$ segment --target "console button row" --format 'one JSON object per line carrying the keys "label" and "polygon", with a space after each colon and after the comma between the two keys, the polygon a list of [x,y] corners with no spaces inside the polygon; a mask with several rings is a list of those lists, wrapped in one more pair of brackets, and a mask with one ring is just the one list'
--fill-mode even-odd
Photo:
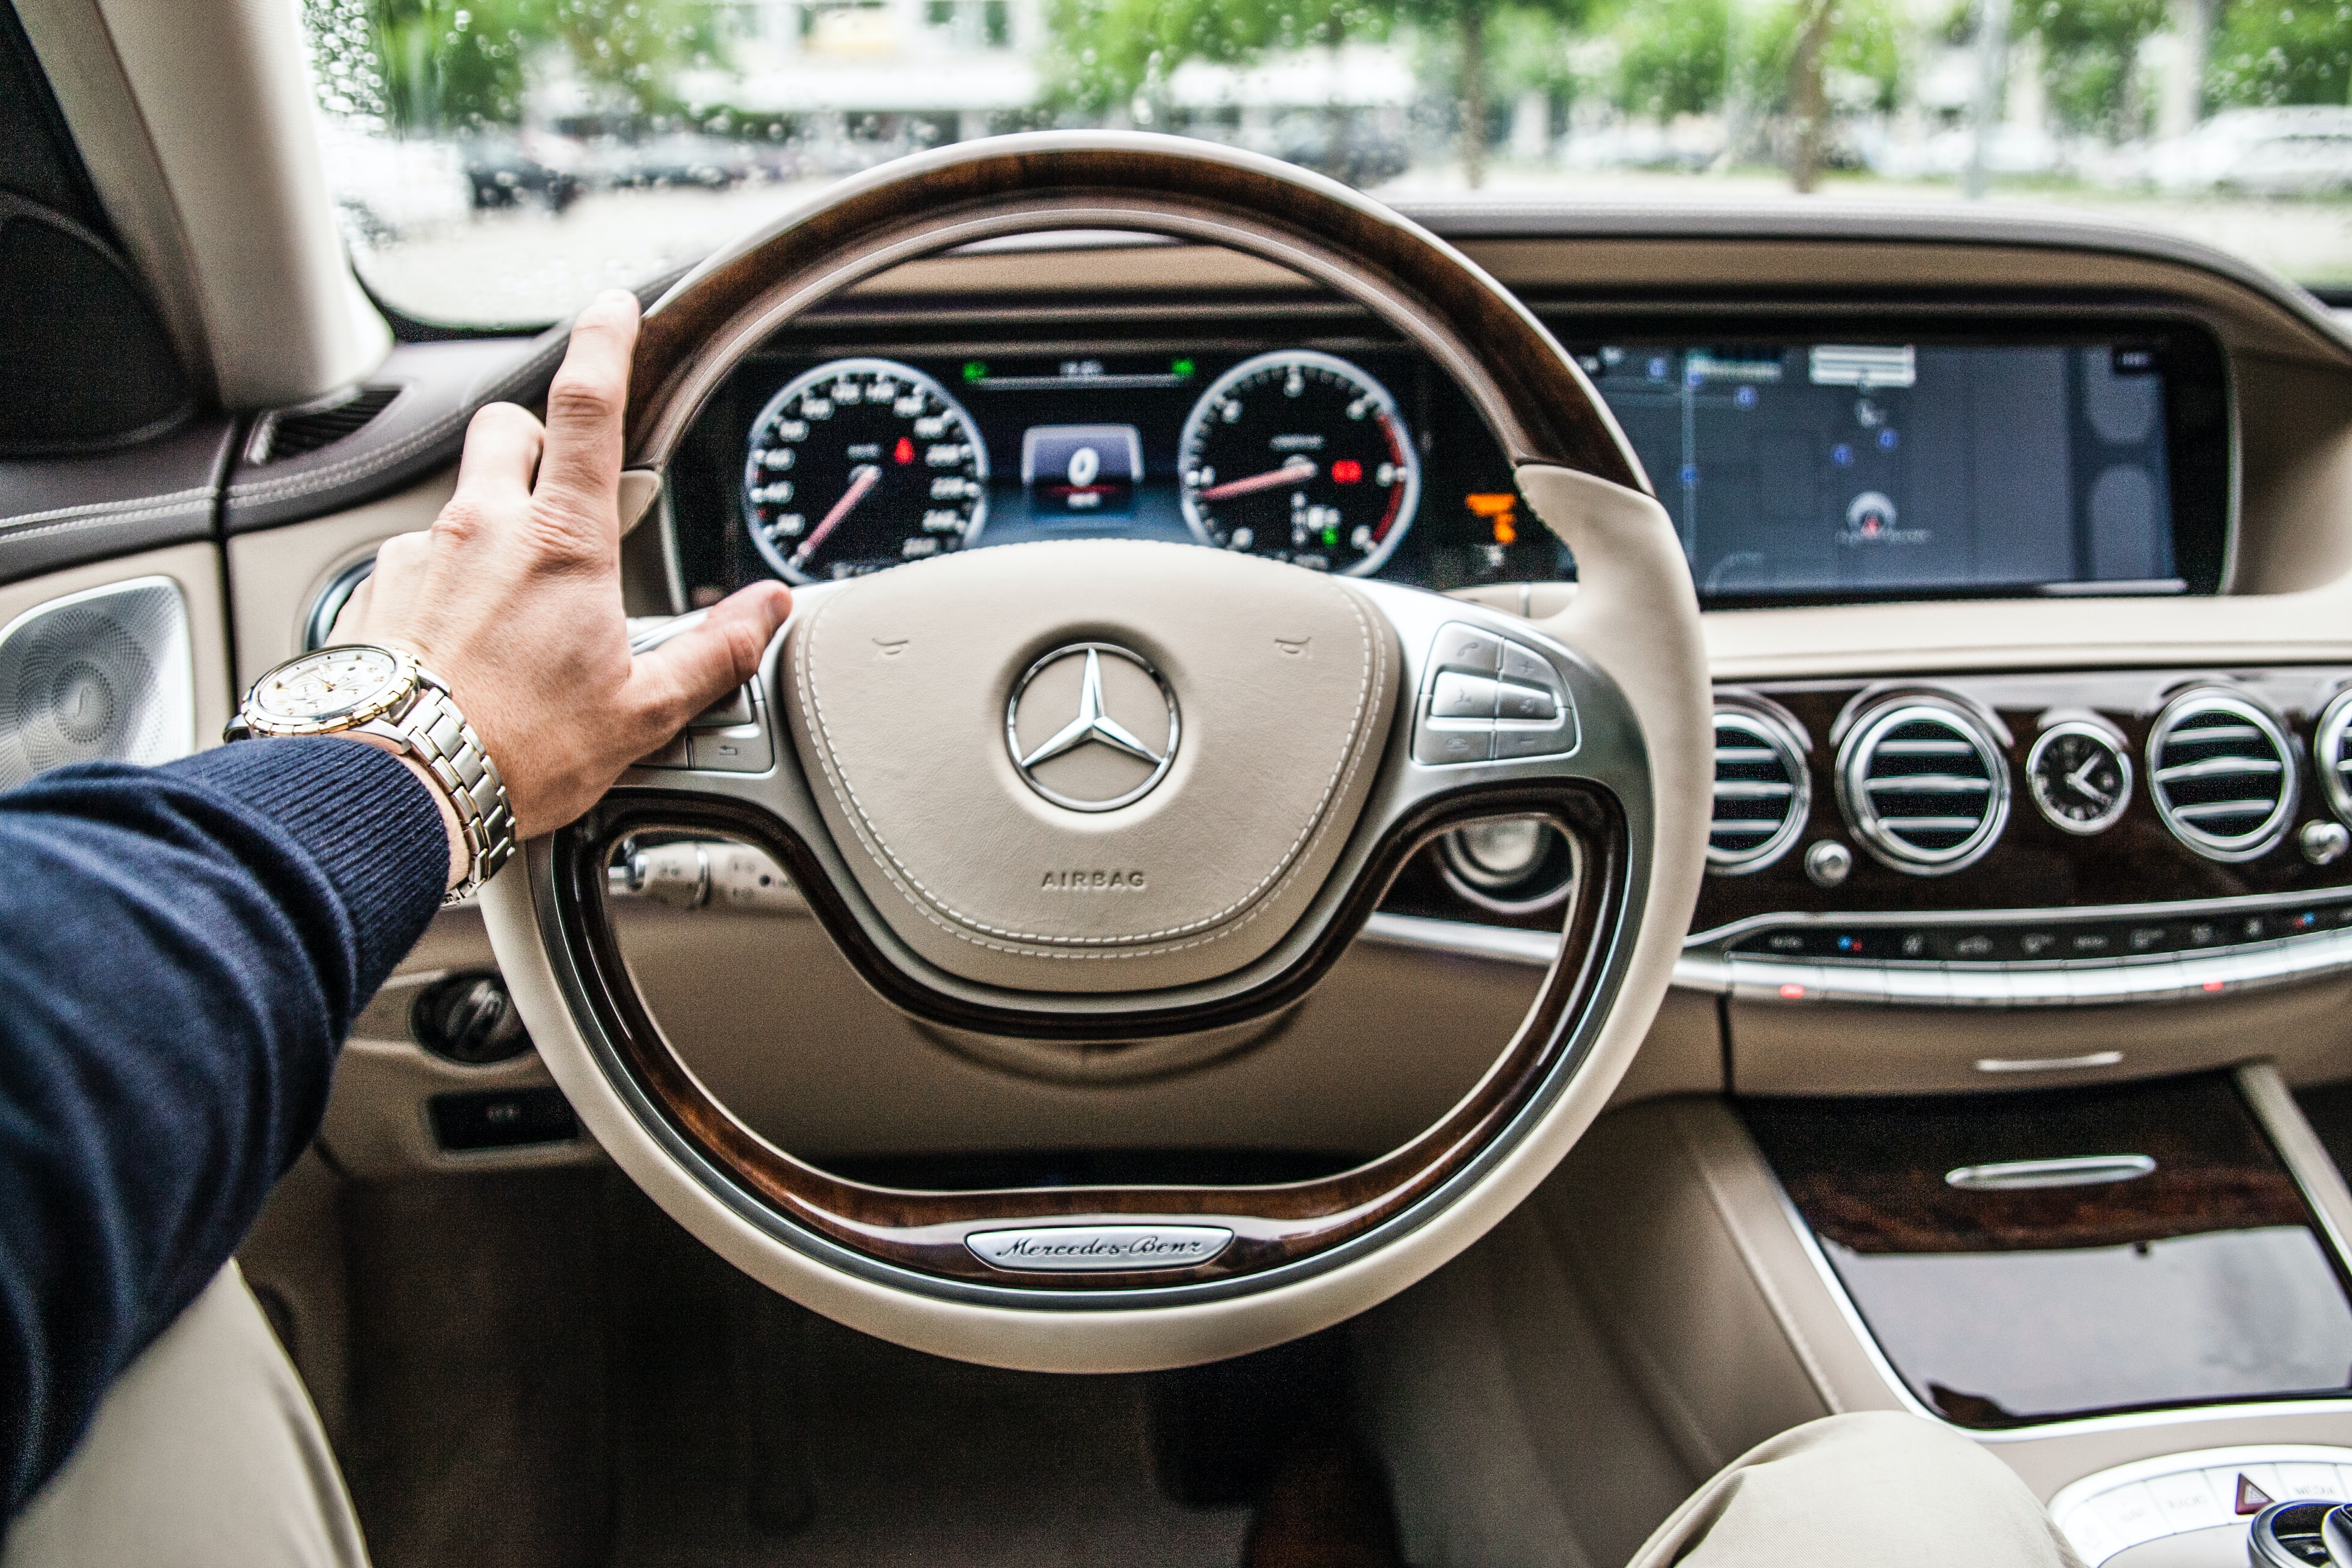
{"label": "console button row", "polygon": [[1731,954],[1867,963],[1922,962],[2001,964],[2108,960],[2222,949],[2280,940],[2352,925],[2352,903],[2277,910],[2204,915],[2187,919],[2060,922],[2035,924],[1837,927],[1814,926],[1762,931],[1738,939],[1727,950]]}
{"label": "console button row", "polygon": [[1534,648],[1461,623],[1447,623],[1433,640],[1429,669],[1415,717],[1414,761],[1432,765],[1539,757],[1573,752],[1578,742],[1577,716],[1562,679],[1551,661]]}
{"label": "console button row", "polygon": [[1688,956],[1676,971],[1682,983],[1724,991],[1741,1000],[2006,1007],[2106,1005],[2202,996],[2305,980],[2352,969],[2352,903],[2152,921],[2077,922],[2052,926],[1782,929],[1752,933],[1728,947],[1719,961]]}

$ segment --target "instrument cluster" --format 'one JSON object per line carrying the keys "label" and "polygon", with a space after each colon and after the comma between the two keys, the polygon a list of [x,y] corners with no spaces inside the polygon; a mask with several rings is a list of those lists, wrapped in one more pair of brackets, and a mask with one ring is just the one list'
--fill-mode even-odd
{"label": "instrument cluster", "polygon": [[951,354],[895,347],[872,354],[761,354],[745,363],[698,422],[696,438],[714,461],[677,483],[679,562],[690,596],[701,603],[761,574],[800,583],[836,580],[972,548],[1055,538],[1124,537],[1193,543],[1350,576],[1380,573],[1437,588],[1572,575],[1572,562],[1516,496],[1507,459],[1455,388],[1417,355],[1384,345],[1341,342],[1312,347],[1132,347],[1048,353],[1025,345]]}

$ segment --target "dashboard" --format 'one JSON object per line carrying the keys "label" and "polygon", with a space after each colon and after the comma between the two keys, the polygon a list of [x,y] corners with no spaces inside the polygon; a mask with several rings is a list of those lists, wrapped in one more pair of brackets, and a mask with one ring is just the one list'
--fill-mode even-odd
{"label": "dashboard", "polygon": [[[1255,554],[1315,571],[1389,578],[1442,591],[1490,583],[1574,580],[1573,556],[1523,510],[1505,455],[1445,375],[1406,346],[1353,334],[1236,342],[1194,334],[1041,343],[1009,338],[944,353],[919,341],[835,355],[782,341],[739,368],[699,422],[680,554],[696,597],[707,600],[764,574],[799,584],[847,577],[958,551],[1070,536],[1155,539]],[[2022,321],[1969,335],[1927,321],[1819,321],[1806,337],[1731,317],[1700,337],[1630,331],[1570,343],[1674,516],[1704,603],[1717,605],[2030,594],[2158,595],[2213,593],[2224,561],[2230,457],[2221,357],[2210,336],[2183,323],[2149,321],[2107,333]]]}
{"label": "dashboard", "polygon": [[[2167,606],[2229,603],[2230,575],[2259,556],[2235,531],[2248,478],[2227,321],[2153,296],[2055,309],[2047,295],[1949,310],[1917,294],[1833,310],[1812,299],[1548,300],[1527,297],[1605,399],[1673,521],[1718,648],[1715,835],[1680,983],[1751,1010],[1832,1004],[2032,1008],[2207,997],[2352,970],[2352,669],[2165,657]],[[1438,365],[1352,311],[1308,302],[959,310],[929,292],[920,310],[810,318],[743,362],[702,412],[672,473],[676,576],[686,603],[706,603],[762,574],[805,582],[856,575],[950,552],[1074,536],[1159,539],[1451,592],[1523,614],[1546,615],[1577,575],[1574,557],[1524,510],[1506,454]],[[1371,935],[1543,958],[1576,877],[1576,850],[1556,829],[1517,820],[1451,832],[1412,859],[1388,893]],[[2011,649],[1990,660],[1908,643],[1913,636],[1973,640],[1968,602],[2043,628],[2129,625],[2137,659]],[[1812,677],[1787,634],[1800,625],[1843,629]],[[1748,677],[1720,652],[1731,628],[1756,633]],[[1835,1055],[1840,1086],[1885,1081],[1882,1058],[1863,1073]]]}

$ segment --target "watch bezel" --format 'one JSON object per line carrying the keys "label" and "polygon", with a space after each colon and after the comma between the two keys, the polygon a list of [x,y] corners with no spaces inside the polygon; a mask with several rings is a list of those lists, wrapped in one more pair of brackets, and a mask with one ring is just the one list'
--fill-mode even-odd
{"label": "watch bezel", "polygon": [[[347,732],[396,712],[418,690],[424,677],[415,658],[402,650],[373,643],[338,644],[307,651],[278,663],[255,680],[241,705],[239,718],[253,733],[283,738]],[[261,709],[257,695],[264,686],[287,668],[340,653],[371,653],[391,658],[394,671],[382,685],[364,698],[333,712],[305,719],[274,717]]]}

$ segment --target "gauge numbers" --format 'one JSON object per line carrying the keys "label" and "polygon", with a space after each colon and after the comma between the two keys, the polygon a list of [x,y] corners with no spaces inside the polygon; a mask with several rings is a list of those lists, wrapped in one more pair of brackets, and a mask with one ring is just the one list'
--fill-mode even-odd
{"label": "gauge numbers", "polygon": [[969,415],[934,379],[907,365],[878,358],[831,361],[792,380],[764,406],[750,433],[743,479],[743,515],[751,542],[772,571],[796,584],[844,578],[965,548],[977,541],[987,516],[988,464],[984,445]]}
{"label": "gauge numbers", "polygon": [[1333,355],[1290,350],[1249,358],[1215,379],[1196,404],[1181,433],[1178,462],[1182,511],[1201,543],[1349,574],[1371,574],[1392,555],[1413,520],[1420,480],[1417,457],[1391,393],[1364,371]]}
{"label": "gauge numbers", "polygon": [[2031,790],[2043,816],[2062,831],[2085,837],[2112,826],[2122,816],[2132,795],[2133,770],[2127,752],[2105,728],[2081,721],[2065,721],[2051,726],[2039,736],[2028,756],[2027,773]]}

